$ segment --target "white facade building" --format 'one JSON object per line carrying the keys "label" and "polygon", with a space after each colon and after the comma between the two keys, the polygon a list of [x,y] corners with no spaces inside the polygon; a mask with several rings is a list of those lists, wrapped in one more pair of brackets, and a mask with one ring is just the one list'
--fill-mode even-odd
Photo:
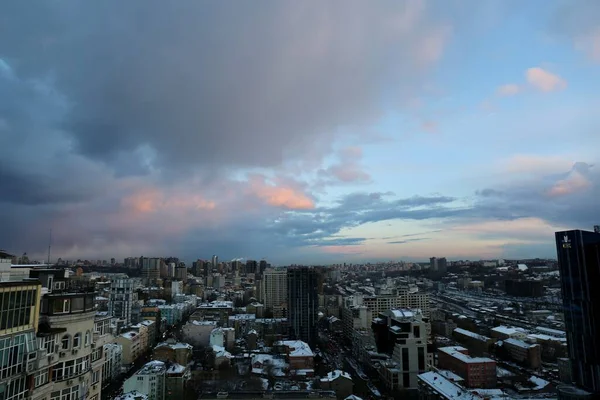
{"label": "white facade building", "polygon": [[148,400],[164,400],[165,396],[165,377],[166,367],[164,362],[158,361],[151,361],[124,382],[123,389],[124,392],[131,392],[136,391],[144,394],[148,396]]}

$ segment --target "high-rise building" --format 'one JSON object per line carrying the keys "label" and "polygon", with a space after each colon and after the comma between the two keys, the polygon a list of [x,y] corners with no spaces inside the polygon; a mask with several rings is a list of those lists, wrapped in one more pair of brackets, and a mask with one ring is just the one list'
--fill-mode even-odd
{"label": "high-rise building", "polygon": [[260,280],[259,300],[264,304],[265,308],[269,309],[273,312],[273,316],[277,318],[283,317],[287,314],[288,288],[287,270],[283,268],[271,269],[273,268],[267,268],[263,274],[262,280]]}
{"label": "high-rise building", "polygon": [[149,286],[155,284],[158,279],[160,279],[160,268],[163,261],[159,258],[146,258],[144,257],[142,261],[142,277],[144,284]]}
{"label": "high-rise building", "polygon": [[288,293],[288,316],[291,332],[297,340],[301,340],[313,346],[316,339],[316,328],[318,308],[318,270],[313,267],[291,267],[287,269]]}
{"label": "high-rise building", "polygon": [[[10,281],[9,279],[12,256],[0,251],[0,262],[2,269],[2,273],[0,285],[0,354],[3,354],[0,379],[0,397],[4,399],[18,399],[31,398],[32,382],[38,383],[38,370],[46,374],[46,383],[48,379],[48,368],[45,349],[39,347],[36,341],[36,332],[39,318],[41,286],[38,281]],[[37,362],[43,356],[43,360]]]}
{"label": "high-rise building", "polygon": [[125,325],[129,325],[131,322],[132,305],[134,300],[133,297],[133,279],[116,279],[111,282],[108,307],[109,311],[109,314],[116,318],[124,319]]}
{"label": "high-rise building", "polygon": [[255,274],[257,271],[258,265],[256,261],[254,260],[247,260],[245,269],[245,273],[248,274]]}
{"label": "high-rise building", "polygon": [[218,264],[218,257],[217,255],[213,255],[212,258],[212,266],[213,268],[217,268]]}
{"label": "high-rise building", "polygon": [[428,326],[419,310],[397,309],[386,311],[373,320],[372,326],[378,353],[389,354],[392,358],[381,366],[380,373],[387,388],[392,392],[401,388],[406,389],[416,389],[418,385],[417,376],[425,372],[433,362],[433,354],[428,351],[427,334]]}
{"label": "high-rise building", "polygon": [[65,270],[40,268],[30,270],[30,277],[38,279],[47,291],[41,299],[40,316],[37,334],[39,347],[46,349],[44,357],[39,357],[38,371],[30,382],[30,398],[34,400],[47,399],[60,399],[73,400],[77,399],[94,400],[101,398],[103,358],[102,346],[95,347],[95,293],[92,287],[86,288],[77,287],[66,277]]}
{"label": "high-rise building", "polygon": [[588,391],[596,395],[600,394],[600,344],[598,340],[600,336],[600,294],[598,288],[600,284],[600,233],[577,230],[556,232],[555,236],[561,280],[565,327],[573,381],[578,388]]}
{"label": "high-rise building", "polygon": [[435,257],[431,257],[430,260],[430,270],[435,271],[437,272],[438,266],[437,258]]}

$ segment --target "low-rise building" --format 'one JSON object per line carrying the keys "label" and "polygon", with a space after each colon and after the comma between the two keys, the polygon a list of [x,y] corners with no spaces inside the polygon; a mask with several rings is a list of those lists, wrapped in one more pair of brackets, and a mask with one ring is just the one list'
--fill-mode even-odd
{"label": "low-rise building", "polygon": [[496,339],[490,338],[465,329],[460,328],[456,328],[453,332],[453,336],[456,341],[460,343],[468,349],[473,355],[478,356],[489,354],[490,348],[496,341]]}
{"label": "low-rise building", "polygon": [[331,390],[335,391],[337,399],[344,399],[353,394],[353,384],[352,377],[347,373],[343,371],[339,370],[335,370],[328,373],[325,377],[320,379],[320,388],[324,390]]}
{"label": "low-rise building", "polygon": [[443,347],[438,349],[438,368],[450,370],[462,378],[467,386],[473,388],[494,388],[497,382],[496,371],[496,361],[489,358],[477,357],[470,357],[466,348],[459,346],[451,346],[449,347]]}
{"label": "low-rise building", "polygon": [[503,347],[506,351],[512,360],[525,364],[531,368],[536,369],[541,366],[541,349],[540,345],[526,343],[520,340],[510,338],[503,341]]}
{"label": "low-rise building", "polygon": [[122,358],[123,364],[130,364],[134,363],[137,358],[143,353],[139,333],[134,331],[130,331],[120,335],[115,338],[115,343],[116,343],[122,346]]}
{"label": "low-rise building", "polygon": [[153,359],[165,362],[173,362],[183,366],[187,366],[191,360],[192,356],[193,346],[187,343],[176,342],[174,339],[170,339],[165,342],[160,343],[154,348],[153,355]]}
{"label": "low-rise building", "polygon": [[165,376],[166,368],[165,363],[158,361],[151,361],[145,365],[133,375],[124,382],[123,387],[123,392],[131,392],[136,391],[144,394],[148,396],[148,400],[165,400],[165,385],[166,387]]}
{"label": "low-rise building", "polygon": [[211,332],[217,327],[217,321],[191,320],[183,326],[182,330],[184,341],[198,347],[208,347],[210,343]]}
{"label": "low-rise building", "polygon": [[300,371],[301,370],[305,372],[306,375],[311,374],[307,371],[312,371],[314,374],[314,354],[309,345],[305,342],[298,340],[287,340],[283,341],[275,342],[274,346],[280,349],[280,351],[286,354],[288,361],[290,370]]}
{"label": "low-rise building", "polygon": [[103,346],[104,356],[104,362],[102,372],[103,386],[108,384],[119,377],[121,373],[121,368],[123,364],[123,349],[122,345],[115,343],[108,343]]}

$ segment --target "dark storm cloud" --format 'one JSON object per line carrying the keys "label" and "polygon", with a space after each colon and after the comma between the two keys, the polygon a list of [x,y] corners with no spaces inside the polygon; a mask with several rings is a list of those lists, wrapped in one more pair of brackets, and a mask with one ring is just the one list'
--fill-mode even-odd
{"label": "dark storm cloud", "polygon": [[[340,124],[361,124],[378,116],[381,97],[390,86],[396,88],[386,101],[399,103],[413,92],[427,66],[438,57],[437,47],[425,46],[436,41],[443,43],[445,31],[423,19],[420,3],[404,2],[320,2],[317,7],[301,2],[260,1],[254,2],[179,1],[173,2],[146,1],[65,3],[55,2],[23,3],[14,1],[1,4],[0,55],[15,63],[20,73],[30,78],[51,74],[57,90],[68,99],[70,107],[61,127],[72,137],[75,150],[89,157],[111,163],[123,152],[132,152],[146,145],[156,152],[156,164],[171,168],[185,164],[223,166],[223,157],[227,158],[227,166],[274,166],[287,158],[313,151],[316,140],[326,152],[330,134]],[[115,168],[128,169],[135,166],[115,164]]]}

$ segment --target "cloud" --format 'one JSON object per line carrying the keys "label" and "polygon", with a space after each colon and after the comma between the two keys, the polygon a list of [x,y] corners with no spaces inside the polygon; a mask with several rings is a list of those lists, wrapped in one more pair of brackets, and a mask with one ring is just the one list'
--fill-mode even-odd
{"label": "cloud", "polygon": [[500,86],[497,90],[497,94],[501,96],[512,96],[517,94],[521,92],[521,87],[517,84],[507,84]]}
{"label": "cloud", "polygon": [[386,243],[388,244],[404,244],[421,241],[427,240],[430,238],[415,238],[411,239],[402,240],[394,241],[390,241]]}
{"label": "cloud", "polygon": [[549,27],[551,32],[567,39],[575,50],[580,52],[593,62],[600,62],[600,5],[595,0],[584,0],[573,2],[563,2],[562,6],[557,9]]}
{"label": "cloud", "polygon": [[371,177],[368,173],[364,171],[364,167],[361,162],[363,157],[363,153],[361,147],[346,147],[338,153],[339,162],[335,163],[324,169],[321,169],[318,174],[320,179],[318,185],[325,186],[325,185],[344,184],[355,184],[368,183],[371,181]]}
{"label": "cloud", "polygon": [[293,187],[293,184],[284,184],[280,186],[268,183],[264,176],[256,175],[252,175],[249,180],[250,186],[250,193],[264,201],[268,205],[276,207],[280,207],[288,209],[310,209],[315,207],[314,200],[307,195],[303,193],[299,187]]}
{"label": "cloud", "polygon": [[587,189],[593,184],[588,178],[590,171],[591,165],[584,163],[576,163],[565,179],[561,179],[547,191],[550,196],[563,196],[573,194]]}
{"label": "cloud", "polygon": [[543,69],[539,67],[529,68],[526,72],[526,79],[529,84],[536,89],[545,92],[550,92],[565,89],[567,86],[567,82],[559,76]]}
{"label": "cloud", "polygon": [[573,165],[573,161],[569,156],[557,155],[548,156],[532,154],[515,154],[501,161],[498,164],[500,171],[512,174],[547,174],[560,172],[564,172],[565,169],[569,169]]}
{"label": "cloud", "polygon": [[[414,96],[441,55],[450,32],[450,28],[429,16],[425,1],[381,2],[375,6],[359,1],[348,1],[341,8],[335,0],[322,2],[316,7],[297,2],[266,1],[246,5],[185,0],[177,4],[149,1],[87,3],[74,6],[40,2],[38,7],[25,6],[17,2],[3,3],[0,14],[12,16],[3,25],[0,48],[7,59],[18,60],[19,72],[26,79],[52,74],[53,90],[66,98],[69,106],[59,123],[71,142],[69,149],[110,166],[124,175],[135,169],[145,174],[149,163],[155,168],[166,170],[200,167],[208,174],[222,168],[273,167],[308,157],[320,159],[326,155],[339,127],[351,125],[359,128],[377,120],[382,113],[380,97],[394,87],[391,102],[399,104]],[[144,148],[151,150],[153,156],[129,159],[125,156]]]}
{"label": "cloud", "polygon": [[438,131],[438,123],[434,121],[425,121],[421,123],[421,129],[427,132],[434,133]]}
{"label": "cloud", "polygon": [[576,49],[586,54],[592,61],[600,63],[600,26],[591,31],[576,37],[574,40],[574,45]]}

